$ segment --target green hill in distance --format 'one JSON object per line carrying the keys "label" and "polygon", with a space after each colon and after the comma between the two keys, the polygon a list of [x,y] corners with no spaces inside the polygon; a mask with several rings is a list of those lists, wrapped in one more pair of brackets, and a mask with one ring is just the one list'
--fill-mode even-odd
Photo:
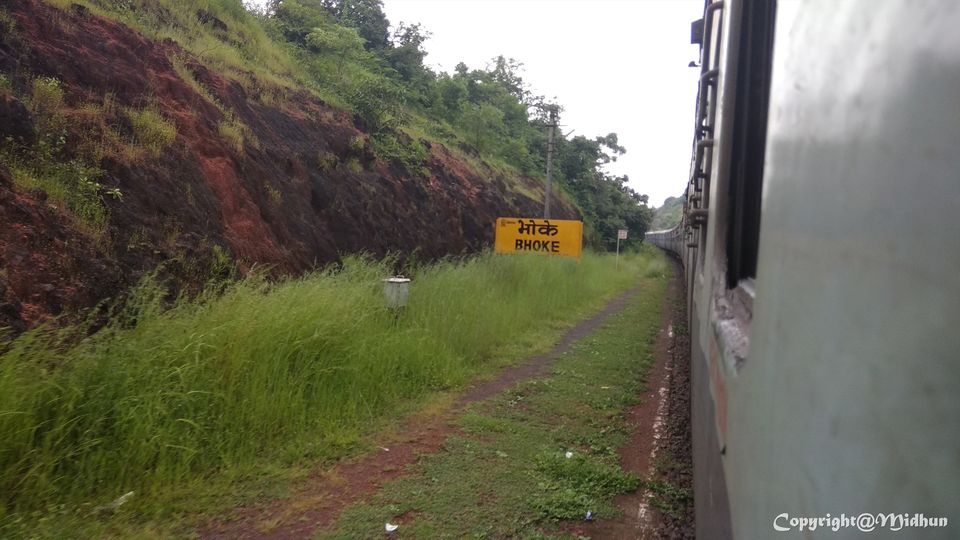
{"label": "green hill in distance", "polygon": [[654,217],[649,230],[660,230],[673,228],[681,222],[684,200],[683,196],[677,197],[668,197],[661,207],[654,209]]}

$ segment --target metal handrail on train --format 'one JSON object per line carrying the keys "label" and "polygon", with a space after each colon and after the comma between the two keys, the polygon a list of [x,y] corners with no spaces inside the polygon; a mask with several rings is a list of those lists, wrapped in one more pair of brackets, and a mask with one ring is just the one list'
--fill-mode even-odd
{"label": "metal handrail on train", "polygon": [[714,24],[714,17],[720,13],[724,5],[723,0],[719,0],[709,4],[705,10],[701,56],[701,73],[699,81],[694,150],[693,168],[689,184],[692,188],[688,193],[687,204],[685,209],[686,225],[692,228],[690,232],[691,239],[686,247],[695,248],[700,244],[700,238],[706,225],[709,205],[709,180],[711,173],[712,150],[714,142],[712,138],[716,120],[717,84],[720,73],[719,67],[712,65]]}

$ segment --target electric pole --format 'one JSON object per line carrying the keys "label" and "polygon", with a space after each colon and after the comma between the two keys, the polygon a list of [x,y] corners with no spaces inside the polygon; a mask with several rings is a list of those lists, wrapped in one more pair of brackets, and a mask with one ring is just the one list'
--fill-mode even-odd
{"label": "electric pole", "polygon": [[547,125],[549,130],[547,152],[547,161],[546,184],[544,207],[544,219],[549,219],[551,216],[550,207],[550,203],[552,187],[553,159],[555,148],[555,133],[558,123],[558,107],[555,105],[550,105],[548,109],[548,115],[549,121]]}

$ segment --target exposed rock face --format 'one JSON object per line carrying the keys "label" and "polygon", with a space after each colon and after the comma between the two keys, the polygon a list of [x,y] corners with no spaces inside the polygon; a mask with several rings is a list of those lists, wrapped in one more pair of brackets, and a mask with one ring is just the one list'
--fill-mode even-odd
{"label": "exposed rock face", "polygon": [[[92,305],[121,292],[144,273],[161,265],[188,288],[209,278],[209,264],[215,247],[229,253],[242,269],[268,264],[279,272],[296,273],[339,260],[342,254],[361,251],[379,255],[394,251],[429,259],[481,249],[492,244],[493,224],[497,216],[538,215],[541,203],[508,188],[508,183],[491,170],[475,171],[438,144],[428,145],[427,175],[417,175],[375,159],[367,136],[350,115],[333,108],[304,91],[288,91],[282,100],[260,100],[261,86],[254,82],[255,91],[208,69],[170,40],[152,41],[132,29],[81,9],[58,10],[37,0],[13,0],[6,8],[14,23],[14,31],[0,33],[0,73],[12,80],[26,73],[60,79],[68,107],[79,108],[85,103],[100,103],[109,94],[118,108],[152,106],[177,125],[176,141],[159,155],[129,160],[105,157],[99,165],[106,173],[99,182],[122,191],[122,199],[104,198],[110,214],[106,232],[97,238],[82,230],[71,216],[45,202],[43,193],[18,187],[5,171],[0,171],[0,324],[22,329],[52,315]],[[0,89],[0,132],[27,142],[35,135],[30,115],[22,103]],[[249,129],[242,151],[220,134],[221,122],[239,121]],[[556,218],[577,219],[577,211],[565,200],[554,201]],[[177,57],[196,80],[185,81],[172,62]],[[533,193],[541,188],[534,179],[521,179]],[[68,145],[80,136],[71,131]]]}
{"label": "exposed rock face", "polygon": [[27,109],[22,103],[11,96],[4,95],[0,95],[0,140],[6,141],[10,137],[10,142],[20,144],[32,144],[34,137],[34,129],[31,117]]}

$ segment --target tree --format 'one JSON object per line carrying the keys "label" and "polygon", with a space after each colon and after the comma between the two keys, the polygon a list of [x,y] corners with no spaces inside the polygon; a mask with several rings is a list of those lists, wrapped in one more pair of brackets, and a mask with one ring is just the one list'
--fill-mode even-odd
{"label": "tree", "polygon": [[405,109],[405,93],[403,88],[385,78],[371,78],[363,79],[357,86],[349,97],[356,113],[364,122],[368,131],[374,134],[395,129],[406,123],[407,113]]}
{"label": "tree", "polygon": [[469,140],[480,153],[490,150],[497,135],[502,132],[503,122],[503,113],[495,107],[486,103],[482,103],[469,106],[465,110],[462,117],[462,122],[469,136]]}
{"label": "tree", "polygon": [[398,72],[402,79],[409,81],[424,73],[423,61],[427,53],[422,48],[423,44],[429,37],[429,33],[421,30],[421,24],[408,25],[401,22],[394,30],[391,40],[391,48],[385,51],[385,57],[389,64]]}
{"label": "tree", "polygon": [[458,78],[453,78],[446,74],[441,74],[437,79],[435,85],[439,99],[435,109],[439,112],[437,116],[452,122],[459,118],[464,101],[467,93],[465,85],[462,79]]}
{"label": "tree", "polygon": [[316,28],[327,25],[332,23],[318,0],[273,0],[270,11],[272,12],[277,27],[285,39],[300,46],[306,46],[306,36]]}
{"label": "tree", "polygon": [[345,61],[357,58],[364,50],[364,41],[355,29],[337,25],[314,28],[306,37],[305,41],[308,49],[314,52],[328,53],[334,55],[337,60],[337,74],[338,80],[342,81],[342,72]]}
{"label": "tree", "polygon": [[523,64],[512,58],[506,59],[501,54],[493,60],[494,64],[494,68],[491,72],[492,79],[497,82],[502,86],[521,103],[525,103],[530,94],[525,83],[519,73],[522,68]]}
{"label": "tree", "polygon": [[360,36],[365,40],[365,44],[368,50],[382,50],[390,48],[389,31],[389,22],[384,13],[382,0],[319,0],[320,6],[329,13],[341,24],[356,28]]}
{"label": "tree", "polygon": [[612,176],[605,173],[602,167],[625,153],[626,149],[620,145],[616,133],[609,134],[591,139],[580,135],[570,140],[561,139],[558,144],[558,165],[560,181],[574,197],[584,214],[585,221],[592,226],[593,234],[587,239],[596,249],[615,250],[617,230],[626,228],[631,232],[627,244],[640,242],[652,219],[652,210],[647,207],[648,197],[638,193],[628,186],[629,178],[625,176]]}
{"label": "tree", "polygon": [[616,133],[609,133],[608,135],[601,137],[596,137],[595,140],[599,146],[608,148],[613,153],[611,154],[601,153],[600,158],[605,163],[612,161],[616,161],[617,157],[626,153],[626,149],[623,147],[618,145],[618,137]]}

